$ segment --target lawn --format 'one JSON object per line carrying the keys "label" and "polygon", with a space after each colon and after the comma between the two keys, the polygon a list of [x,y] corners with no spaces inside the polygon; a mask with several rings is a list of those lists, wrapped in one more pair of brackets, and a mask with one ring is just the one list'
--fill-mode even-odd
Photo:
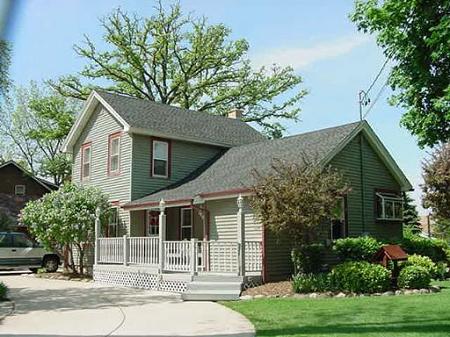
{"label": "lawn", "polygon": [[227,302],[222,304],[243,314],[256,326],[257,336],[312,336],[316,337],[325,336],[364,336],[383,337],[400,336],[404,337],[413,336],[450,336],[450,281],[435,283],[443,287],[442,292],[434,294],[377,297],[310,299],[261,299],[246,301]]}

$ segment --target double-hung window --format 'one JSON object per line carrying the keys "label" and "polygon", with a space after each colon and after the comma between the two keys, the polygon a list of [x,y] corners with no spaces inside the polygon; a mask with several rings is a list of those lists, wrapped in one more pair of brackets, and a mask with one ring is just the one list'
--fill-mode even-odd
{"label": "double-hung window", "polygon": [[192,225],[193,221],[192,217],[193,217],[192,209],[190,208],[181,208],[181,240],[190,240],[192,237]]}
{"label": "double-hung window", "polygon": [[399,221],[403,220],[403,199],[398,195],[394,193],[386,193],[376,192],[376,205],[377,203],[376,211],[376,215],[378,220],[394,220]]}
{"label": "double-hung window", "polygon": [[90,178],[91,172],[91,164],[92,150],[91,143],[86,143],[88,144],[84,144],[81,148],[81,176],[82,180],[87,180]]}
{"label": "double-hung window", "polygon": [[156,177],[169,178],[169,142],[165,141],[157,140],[152,140],[152,176]]}
{"label": "double-hung window", "polygon": [[120,171],[120,134],[121,133],[117,134],[110,135],[109,139],[108,156],[109,154],[108,163],[108,169],[109,169],[108,173],[111,175],[118,175]]}
{"label": "double-hung window", "polygon": [[153,237],[159,235],[159,213],[155,211],[147,211],[146,234],[145,232],[146,237],[147,236]]}
{"label": "double-hung window", "polygon": [[108,237],[117,237],[118,235],[119,215],[119,209],[118,207],[114,207],[110,209],[108,225]]}
{"label": "double-hung window", "polygon": [[331,240],[336,240],[345,237],[347,233],[345,232],[347,231],[346,226],[346,210],[345,212],[346,205],[346,201],[345,197],[341,199],[340,199],[337,204],[333,212],[334,214],[331,220]]}

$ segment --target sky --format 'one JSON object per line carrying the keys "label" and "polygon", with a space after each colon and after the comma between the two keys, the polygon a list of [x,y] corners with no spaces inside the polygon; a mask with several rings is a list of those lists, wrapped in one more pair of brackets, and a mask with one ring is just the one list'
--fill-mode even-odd
{"label": "sky", "polygon": [[[356,121],[359,117],[358,91],[368,88],[385,61],[382,51],[376,44],[375,37],[358,33],[356,27],[348,18],[353,8],[353,0],[225,0],[220,1],[202,0],[180,0],[181,6],[186,13],[207,17],[210,23],[222,23],[232,29],[232,39],[245,38],[250,44],[249,56],[256,66],[277,63],[283,66],[292,66],[303,79],[302,87],[310,91],[301,104],[300,121],[283,123],[287,128],[287,135],[294,134]],[[154,2],[149,0],[15,0],[14,20],[8,25],[7,38],[13,42],[11,77],[17,85],[26,85],[32,80],[39,81],[77,72],[86,62],[74,54],[73,45],[81,42],[85,34],[101,45],[103,32],[97,20],[117,8],[143,16],[150,16],[153,12]],[[421,162],[426,154],[426,150],[420,150],[415,139],[399,123],[403,111],[388,104],[387,99],[391,93],[389,87],[379,92],[386,80],[389,69],[389,64],[373,88],[370,94],[372,101],[379,97],[366,118],[416,189],[412,195],[420,205]],[[426,212],[419,207],[421,213]]]}

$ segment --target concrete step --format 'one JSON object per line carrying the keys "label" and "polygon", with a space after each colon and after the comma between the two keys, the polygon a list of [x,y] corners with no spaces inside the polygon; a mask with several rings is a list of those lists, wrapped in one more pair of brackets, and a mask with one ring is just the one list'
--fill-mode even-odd
{"label": "concrete step", "polygon": [[201,274],[193,276],[193,281],[206,282],[238,282],[242,283],[243,281],[243,277],[241,276],[233,275],[229,275],[209,274]]}
{"label": "concrete step", "polygon": [[194,281],[190,283],[189,283],[187,287],[188,290],[231,290],[240,291],[242,283],[240,282],[213,282],[207,281],[209,282],[201,281]]}
{"label": "concrete step", "polygon": [[230,290],[189,290],[182,294],[182,299],[186,301],[218,301],[235,300],[239,299],[240,291]]}

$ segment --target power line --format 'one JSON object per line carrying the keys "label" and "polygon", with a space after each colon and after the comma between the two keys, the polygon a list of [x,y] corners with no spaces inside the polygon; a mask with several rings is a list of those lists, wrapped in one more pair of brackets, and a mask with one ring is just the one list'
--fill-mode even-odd
{"label": "power line", "polygon": [[380,89],[377,94],[375,98],[372,102],[363,116],[362,119],[365,119],[370,112],[381,96],[386,88],[388,84],[388,81],[386,81]]}
{"label": "power line", "polygon": [[379,78],[386,66],[389,60],[389,58],[386,58],[386,59],[379,71],[375,78],[369,87],[366,91],[366,94],[370,94],[369,93]]}

